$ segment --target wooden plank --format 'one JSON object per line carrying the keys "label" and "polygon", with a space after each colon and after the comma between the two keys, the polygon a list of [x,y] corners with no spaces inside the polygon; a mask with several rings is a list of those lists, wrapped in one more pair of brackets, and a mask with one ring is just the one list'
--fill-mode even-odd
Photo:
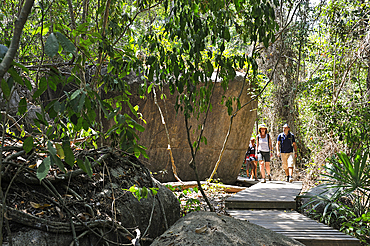
{"label": "wooden plank", "polygon": [[252,201],[227,201],[226,199],[225,206],[229,209],[295,209],[296,207],[296,202],[282,201],[258,201],[260,202]]}
{"label": "wooden plank", "polygon": [[324,240],[319,239],[301,238],[297,238],[296,240],[306,245],[307,246],[358,246],[361,244],[357,241],[349,240],[342,240],[344,239],[336,240],[330,240],[322,239]]}
{"label": "wooden plank", "polygon": [[304,216],[295,211],[285,210],[228,210],[226,211],[235,218],[245,220],[276,232],[280,233],[297,240],[306,245],[319,246],[327,245],[332,246],[337,245],[342,246],[346,245],[351,246],[360,246],[359,240],[323,224]]}
{"label": "wooden plank", "polygon": [[322,237],[329,238],[327,237],[344,238],[349,238],[349,236],[338,231],[337,232],[333,231],[323,231],[325,230],[319,231],[280,231],[274,230],[272,231],[278,232],[282,234],[287,234],[293,236],[302,237],[302,236],[319,238]]}
{"label": "wooden plank", "polygon": [[259,183],[232,196],[226,199],[225,206],[230,209],[296,209],[296,202],[295,198],[300,192],[302,188],[302,182],[295,182],[291,183],[279,181],[271,181],[266,183]]}
{"label": "wooden plank", "polygon": [[300,193],[302,186],[301,182],[286,183],[286,182],[273,181],[265,183],[258,183],[249,188],[242,191],[227,199],[225,203],[228,213],[235,218],[247,221],[253,223],[295,239],[306,245],[313,246],[360,246],[359,240],[309,218],[295,211],[296,205],[296,196]]}

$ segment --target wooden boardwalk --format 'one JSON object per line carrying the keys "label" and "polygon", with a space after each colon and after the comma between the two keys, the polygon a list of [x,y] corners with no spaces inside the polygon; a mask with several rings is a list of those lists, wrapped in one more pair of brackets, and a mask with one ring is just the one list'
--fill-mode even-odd
{"label": "wooden boardwalk", "polygon": [[295,239],[306,245],[315,246],[360,246],[359,240],[323,224],[317,222],[295,211],[296,207],[296,196],[300,193],[302,186],[302,182],[297,182],[289,183],[280,181],[273,181],[265,183],[259,183],[251,187],[239,192],[226,200],[226,204],[227,212],[233,217],[251,222],[276,232]]}
{"label": "wooden boardwalk", "polygon": [[265,183],[258,183],[238,193],[231,197],[226,200],[226,207],[232,209],[252,209],[256,208],[261,209],[296,209],[296,202],[295,198],[300,192],[302,188],[302,182],[297,182],[289,183],[281,181],[272,181]]}

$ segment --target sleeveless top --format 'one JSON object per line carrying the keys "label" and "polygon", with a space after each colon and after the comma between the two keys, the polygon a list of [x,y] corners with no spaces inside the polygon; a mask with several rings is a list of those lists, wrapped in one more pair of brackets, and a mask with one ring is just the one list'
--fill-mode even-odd
{"label": "sleeveless top", "polygon": [[255,153],[255,146],[254,146],[251,144],[250,144],[248,149],[247,152],[247,158],[253,157],[256,158]]}
{"label": "sleeveless top", "polygon": [[265,138],[262,138],[259,134],[258,137],[259,144],[258,148],[258,151],[267,152],[269,152],[270,151],[268,141],[268,135],[266,134]]}

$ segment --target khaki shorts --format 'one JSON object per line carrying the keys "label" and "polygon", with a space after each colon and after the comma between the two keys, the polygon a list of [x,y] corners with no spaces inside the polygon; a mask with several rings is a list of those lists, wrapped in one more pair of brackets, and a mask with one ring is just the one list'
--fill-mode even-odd
{"label": "khaki shorts", "polygon": [[284,170],[290,168],[294,168],[294,154],[292,153],[281,153],[282,163],[283,163],[282,165]]}

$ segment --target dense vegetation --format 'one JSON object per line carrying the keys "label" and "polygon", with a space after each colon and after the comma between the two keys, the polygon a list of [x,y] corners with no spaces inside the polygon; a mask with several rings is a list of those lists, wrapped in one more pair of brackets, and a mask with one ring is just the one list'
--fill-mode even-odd
{"label": "dense vegetation", "polygon": [[[193,134],[187,123],[190,118],[209,113],[213,87],[210,77],[215,70],[225,90],[237,71],[245,71],[245,82],[256,88],[253,92],[259,101],[259,122],[267,123],[273,135],[278,133],[283,122],[289,123],[298,140],[300,165],[307,171],[307,176],[314,184],[323,173],[341,192],[325,203],[331,212],[322,214],[321,218],[366,241],[369,233],[369,189],[370,183],[368,158],[370,119],[369,107],[370,95],[370,32],[369,28],[370,6],[369,1],[324,1],[314,4],[307,0],[295,1],[242,0],[226,1],[213,0],[207,1],[167,0],[161,1],[72,0],[56,1],[3,1],[0,7],[0,61],[2,141],[8,136],[21,142],[24,152],[39,151],[47,154],[37,169],[37,178],[44,179],[54,164],[63,172],[66,164],[72,167],[76,164],[88,174],[92,176],[90,159],[80,159],[73,154],[70,142],[83,149],[96,149],[108,143],[130,154],[146,156],[145,147],[139,144],[136,132],[145,130],[145,119],[141,118],[140,109],[130,103],[130,87],[124,77],[130,74],[140,77],[142,96],[167,84],[172,93],[179,93],[176,110],[185,115],[188,134]],[[196,172],[195,158],[201,141],[206,142],[201,132],[194,143],[187,139],[194,159],[190,166]],[[241,106],[237,98],[227,98],[224,103],[231,117]],[[1,142],[0,170],[4,169],[3,154],[6,142]],[[103,127],[104,120],[114,120],[116,124],[110,130]],[[37,107],[35,120],[26,121],[33,106]],[[342,196],[351,197],[352,205],[342,203]],[[2,204],[6,204],[6,196],[0,192]],[[14,93],[18,93],[19,101],[14,105]],[[50,92],[55,97],[44,97]]]}

